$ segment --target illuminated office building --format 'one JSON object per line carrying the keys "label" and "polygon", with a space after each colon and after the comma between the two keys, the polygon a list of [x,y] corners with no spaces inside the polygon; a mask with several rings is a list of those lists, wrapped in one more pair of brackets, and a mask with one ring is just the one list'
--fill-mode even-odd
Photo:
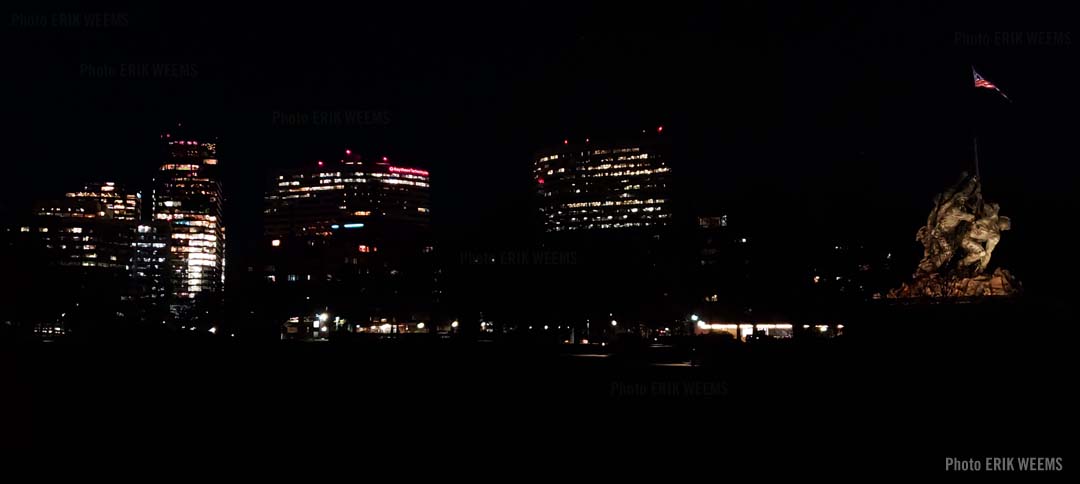
{"label": "illuminated office building", "polygon": [[223,292],[225,260],[225,230],[222,220],[222,190],[217,166],[216,143],[188,135],[173,132],[161,135],[164,159],[156,174],[153,202],[154,219],[168,223],[170,240],[168,257],[173,313],[185,319],[205,318],[206,325],[212,324]]}
{"label": "illuminated office building", "polygon": [[167,242],[163,235],[168,228],[157,224],[142,224],[137,220],[139,195],[125,190],[114,182],[86,184],[81,191],[70,192],[63,198],[35,203],[31,214],[7,230],[6,251],[15,258],[13,264],[23,276],[10,307],[27,308],[26,312],[15,311],[17,318],[31,325],[40,336],[65,335],[73,324],[85,334],[116,329],[109,323],[158,320],[164,297],[164,265]]}
{"label": "illuminated office building", "polygon": [[267,195],[266,222],[266,236],[271,237],[328,237],[340,229],[367,227],[366,233],[377,232],[385,236],[403,230],[407,231],[427,229],[430,218],[430,189],[429,174],[426,170],[392,165],[387,157],[381,157],[372,162],[363,161],[350,150],[340,162],[317,162],[307,167],[280,173],[272,183],[273,187]]}
{"label": "illuminated office building", "polygon": [[313,162],[302,168],[284,171],[273,177],[266,198],[264,243],[265,259],[264,276],[273,300],[270,319],[306,321],[316,314],[329,313],[329,330],[367,331],[374,321],[377,327],[396,322],[416,324],[425,318],[426,302],[431,301],[432,289],[430,219],[430,180],[428,171],[400,165],[382,156],[366,160],[348,150],[340,161]]}
{"label": "illuminated office building", "polygon": [[545,231],[550,233],[576,231],[660,227],[671,223],[670,190],[670,170],[660,128],[655,136],[645,136],[628,142],[603,142],[587,139],[578,141],[564,140],[563,144],[537,154],[534,165],[533,178],[540,200],[540,209]]}
{"label": "illuminated office building", "polygon": [[162,309],[166,307],[170,288],[169,255],[170,227],[168,223],[161,221],[151,221],[135,225],[132,257],[130,269],[136,282],[134,296],[139,305],[139,309],[142,319],[157,320],[164,316]]}
{"label": "illuminated office building", "polygon": [[118,277],[127,277],[125,273],[130,267],[134,238],[133,226],[128,221],[115,219],[106,205],[97,200],[66,198],[35,203],[35,218],[18,228],[21,234],[30,234],[48,255],[47,259],[54,262],[57,266],[95,268],[117,271]]}
{"label": "illuminated office building", "polygon": [[142,194],[138,192],[132,192],[113,182],[105,182],[103,183],[92,183],[86,184],[78,191],[66,193],[66,198],[81,200],[95,200],[101,202],[104,211],[110,214],[113,219],[128,221],[141,221],[141,214]]}

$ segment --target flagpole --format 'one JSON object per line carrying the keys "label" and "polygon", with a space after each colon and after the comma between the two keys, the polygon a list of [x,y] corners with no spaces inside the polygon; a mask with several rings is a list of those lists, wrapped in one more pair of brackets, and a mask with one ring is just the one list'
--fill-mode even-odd
{"label": "flagpole", "polygon": [[978,152],[977,136],[973,136],[974,154],[975,173],[976,179],[981,185],[981,181],[982,181],[980,172]]}

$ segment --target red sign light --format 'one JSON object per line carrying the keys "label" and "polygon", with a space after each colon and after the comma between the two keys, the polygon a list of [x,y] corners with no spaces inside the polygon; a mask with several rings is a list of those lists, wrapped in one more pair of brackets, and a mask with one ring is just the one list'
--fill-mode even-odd
{"label": "red sign light", "polygon": [[407,174],[412,175],[429,176],[429,172],[424,170],[409,168],[395,167],[391,166],[388,170],[392,173]]}

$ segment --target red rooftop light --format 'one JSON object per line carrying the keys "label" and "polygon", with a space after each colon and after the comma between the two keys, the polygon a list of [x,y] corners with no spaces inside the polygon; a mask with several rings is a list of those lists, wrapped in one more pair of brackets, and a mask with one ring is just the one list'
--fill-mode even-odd
{"label": "red rooftop light", "polygon": [[351,155],[351,150],[347,149],[345,151],[346,156],[347,155]]}
{"label": "red rooftop light", "polygon": [[663,126],[659,126],[657,129],[658,134],[659,133],[662,133],[663,129]]}
{"label": "red rooftop light", "polygon": [[319,167],[320,167],[324,166],[324,162],[320,160],[320,161],[317,162]]}
{"label": "red rooftop light", "polygon": [[568,143],[568,139],[564,139],[564,145],[567,145]]}
{"label": "red rooftop light", "polygon": [[543,178],[539,178],[538,181],[538,183],[542,185],[543,183],[544,185],[545,181]]}
{"label": "red rooftop light", "polygon": [[388,157],[387,156],[383,156],[382,159],[383,162],[388,161]]}

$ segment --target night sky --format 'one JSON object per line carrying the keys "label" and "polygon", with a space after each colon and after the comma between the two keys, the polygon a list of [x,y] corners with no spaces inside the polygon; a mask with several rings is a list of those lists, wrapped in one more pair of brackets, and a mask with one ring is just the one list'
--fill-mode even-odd
{"label": "night sky", "polygon": [[[1077,204],[1067,193],[1075,186],[1076,47],[1067,12],[976,4],[941,8],[936,2],[889,2],[875,7],[859,2],[803,7],[773,2],[715,2],[682,6],[661,2],[592,4],[510,1],[468,5],[401,2],[240,10],[190,4],[90,8],[32,3],[5,7],[3,35],[6,180],[15,188],[0,195],[4,213],[21,211],[35,198],[56,196],[84,179],[104,178],[141,183],[155,168],[157,134],[176,121],[219,137],[232,251],[251,245],[261,229],[261,198],[270,169],[334,158],[345,147],[433,171],[434,219],[442,233],[465,239],[526,237],[531,216],[529,171],[533,152],[567,138],[601,138],[663,125],[679,146],[673,165],[682,199],[702,212],[730,213],[767,236],[791,239],[793,244],[828,236],[887,239],[918,252],[913,236],[931,206],[931,197],[971,166],[971,135],[979,133],[986,194],[1014,218],[1015,243],[1002,242],[1002,258],[1045,246]],[[280,126],[273,114],[312,111],[389,113],[387,122],[342,126]],[[84,28],[24,25],[26,17],[59,12],[122,13],[126,26]],[[85,67],[128,63],[194,66],[184,75],[93,78]],[[972,89],[971,64],[1014,99],[1011,105],[990,92]],[[1059,35],[1005,45],[995,41],[995,32],[1053,32]],[[959,39],[957,32],[989,35],[989,46]],[[1048,251],[1016,262],[1037,267]]]}

